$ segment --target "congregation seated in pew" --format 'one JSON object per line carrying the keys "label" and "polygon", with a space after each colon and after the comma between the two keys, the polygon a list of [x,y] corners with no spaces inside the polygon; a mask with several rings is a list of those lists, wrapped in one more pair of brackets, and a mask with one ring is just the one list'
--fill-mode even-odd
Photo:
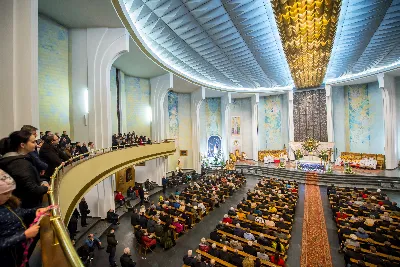
{"label": "congregation seated in pew", "polygon": [[[290,237],[290,231],[293,220],[290,215],[293,215],[298,196],[296,190],[294,194],[292,189],[297,187],[297,183],[274,179],[261,179],[257,184],[254,190],[249,190],[246,197],[236,207],[231,207],[228,212],[217,225],[215,229],[210,234],[210,239],[202,238],[199,245],[197,252],[205,262],[209,262],[214,259],[220,266],[247,266],[248,262],[251,262],[249,266],[285,266],[285,261],[287,257],[288,241]],[[184,261],[186,265],[192,266],[188,258],[185,254]],[[269,220],[278,222],[273,226],[264,222]],[[287,214],[285,218],[279,217],[278,212],[282,215]]]}
{"label": "congregation seated in pew", "polygon": [[345,261],[348,266],[362,266],[357,262],[362,261],[368,266],[399,266],[400,262],[400,220],[399,213],[400,209],[395,202],[391,202],[387,196],[380,189],[376,190],[374,189],[342,188],[331,186],[327,188],[333,215],[338,227],[338,234],[341,250],[344,254]]}

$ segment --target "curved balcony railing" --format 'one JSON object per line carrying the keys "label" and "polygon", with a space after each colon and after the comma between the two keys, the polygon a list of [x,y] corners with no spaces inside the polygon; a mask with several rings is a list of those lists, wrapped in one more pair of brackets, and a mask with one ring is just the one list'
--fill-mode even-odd
{"label": "curved balcony railing", "polygon": [[43,267],[53,266],[62,267],[67,266],[80,267],[84,266],[79,257],[70,239],[66,226],[77,203],[91,188],[104,179],[114,173],[128,166],[132,166],[133,164],[161,157],[166,157],[175,153],[175,146],[174,142],[165,142],[156,144],[141,146],[123,146],[100,149],[75,157],[56,168],[55,172],[51,178],[51,186],[48,192],[48,202],[52,205],[58,205],[59,209],[53,209],[50,217],[44,219],[41,223],[41,229],[40,234],[42,254]]}

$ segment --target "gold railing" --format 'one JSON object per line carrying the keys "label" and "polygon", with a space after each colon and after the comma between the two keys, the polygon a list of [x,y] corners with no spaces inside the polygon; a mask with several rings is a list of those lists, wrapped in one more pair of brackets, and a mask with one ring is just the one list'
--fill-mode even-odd
{"label": "gold railing", "polygon": [[[175,152],[175,145],[172,141],[162,143],[143,146],[119,146],[95,150],[72,158],[56,168],[54,173],[51,177],[51,181],[50,188],[48,192],[48,201],[50,205],[58,205],[59,209],[52,209],[50,218],[41,222],[41,233],[42,261],[44,267],[51,267],[55,266],[60,267],[68,266],[79,267],[84,267],[70,239],[66,226],[75,207],[79,199],[96,184],[107,177],[126,166],[160,157],[171,155]],[[92,179],[82,179],[90,171]],[[78,172],[82,172],[82,177],[76,176]],[[66,188],[62,191],[62,182]],[[86,161],[88,166],[83,166]],[[92,167],[97,165],[97,169]],[[73,187],[71,191],[71,183]],[[62,203],[60,199],[64,200]]]}

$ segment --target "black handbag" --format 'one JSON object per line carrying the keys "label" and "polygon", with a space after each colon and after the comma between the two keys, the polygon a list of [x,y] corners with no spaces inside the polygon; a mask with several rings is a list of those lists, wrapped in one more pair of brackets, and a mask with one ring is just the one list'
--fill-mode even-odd
{"label": "black handbag", "polygon": [[90,212],[89,208],[86,213],[89,214]]}

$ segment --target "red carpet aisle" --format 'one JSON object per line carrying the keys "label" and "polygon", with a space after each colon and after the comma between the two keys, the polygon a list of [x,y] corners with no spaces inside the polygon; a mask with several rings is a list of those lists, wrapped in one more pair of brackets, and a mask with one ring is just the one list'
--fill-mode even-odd
{"label": "red carpet aisle", "polygon": [[332,263],[329,244],[323,209],[319,186],[315,184],[316,175],[311,174],[307,176],[307,181],[310,177],[310,181],[306,183],[305,187],[304,210],[304,214],[302,238],[301,267],[332,267]]}

